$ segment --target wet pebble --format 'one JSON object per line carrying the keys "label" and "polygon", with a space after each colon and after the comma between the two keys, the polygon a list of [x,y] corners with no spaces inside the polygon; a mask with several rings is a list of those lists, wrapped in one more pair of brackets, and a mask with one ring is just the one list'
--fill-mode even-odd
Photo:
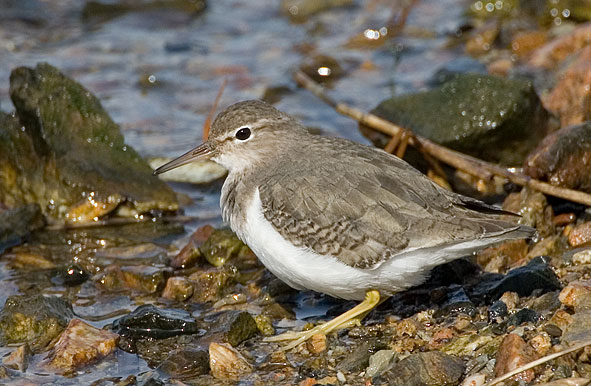
{"label": "wet pebble", "polygon": [[158,308],[153,305],[148,304],[137,307],[133,312],[118,319],[113,322],[113,330],[122,336],[132,338],[148,337],[153,338],[160,339],[178,335],[200,333],[201,331],[194,318],[191,317],[189,313],[183,310],[173,309],[164,309]]}
{"label": "wet pebble", "polygon": [[189,280],[185,277],[176,276],[168,278],[166,285],[162,293],[162,297],[164,298],[182,302],[186,300],[192,296],[193,292],[193,286]]}
{"label": "wet pebble", "polygon": [[242,342],[254,336],[258,331],[257,325],[253,317],[248,312],[242,311],[231,310],[220,312],[209,316],[205,321],[210,323],[210,328],[208,332],[202,339],[204,341],[212,341],[216,340],[228,343],[233,346],[237,346]]}
{"label": "wet pebble", "polygon": [[226,265],[222,267],[215,267],[197,271],[191,274],[188,278],[193,286],[193,290],[192,301],[199,303],[214,302],[220,300],[223,295],[223,290],[235,283],[239,273],[236,267],[230,265]]}
{"label": "wet pebble", "polygon": [[8,368],[21,371],[25,371],[27,369],[29,361],[32,355],[32,353],[27,343],[20,345],[13,351],[7,356],[2,359],[2,365]]}
{"label": "wet pebble", "polygon": [[463,360],[457,357],[445,354],[438,351],[413,354],[399,361],[389,370],[382,375],[389,385],[393,386],[412,385],[424,385],[441,386],[459,383],[464,371],[465,366]]}
{"label": "wet pebble", "polygon": [[86,323],[79,319],[74,318],[70,322],[62,334],[54,347],[47,357],[49,367],[65,373],[69,373],[77,369],[87,365],[114,352],[117,347],[118,335],[109,331],[98,329]]}
{"label": "wet pebble", "polygon": [[306,348],[310,353],[315,355],[325,351],[327,348],[327,338],[325,334],[320,334],[320,333],[312,336],[306,343]]}
{"label": "wet pebble", "polygon": [[[495,377],[498,377],[519,367],[536,359],[537,359],[537,354],[521,337],[515,334],[508,334],[503,340],[496,356],[495,373]],[[529,369],[514,376],[512,379],[530,382],[534,379],[535,373],[533,369]]]}
{"label": "wet pebble", "polygon": [[395,351],[391,350],[379,350],[374,354],[370,356],[369,360],[369,364],[365,372],[365,376],[371,378],[375,377],[381,374],[391,367],[395,360],[397,355]]}
{"label": "wet pebble", "polygon": [[591,264],[591,248],[574,253],[572,257],[572,262],[574,265]]}
{"label": "wet pebble", "polygon": [[243,377],[251,373],[253,369],[246,359],[238,351],[228,344],[215,342],[210,344],[209,349],[210,366],[212,375],[217,379],[238,381]]}
{"label": "wet pebble", "polygon": [[591,280],[577,280],[571,282],[560,292],[559,297],[560,302],[566,306],[572,307],[576,310],[581,309],[587,309],[591,308]]}
{"label": "wet pebble", "polygon": [[377,351],[387,348],[386,344],[376,339],[372,339],[361,343],[348,355],[341,362],[337,364],[336,369],[343,371],[350,372],[363,371],[369,364],[369,358]]}
{"label": "wet pebble", "polygon": [[173,351],[158,367],[160,370],[177,379],[191,378],[201,375],[209,374],[209,352],[202,349],[188,347]]}
{"label": "wet pebble", "polygon": [[131,266],[111,265],[104,269],[103,273],[98,276],[97,280],[106,290],[111,291],[133,290],[148,293],[155,293],[163,289],[166,283],[166,279],[170,272],[169,270],[147,265],[137,265]]}
{"label": "wet pebble", "polygon": [[85,282],[89,278],[89,274],[79,265],[74,263],[67,266],[63,268],[59,271],[59,276],[64,285],[69,286],[76,286],[81,284]]}
{"label": "wet pebble", "polygon": [[[588,221],[575,226],[572,230],[568,236],[568,240],[571,247],[576,248],[587,246],[591,244],[591,221]],[[590,153],[590,161],[591,159],[591,151]]]}
{"label": "wet pebble", "polygon": [[170,265],[174,268],[187,268],[193,266],[197,262],[202,255],[199,248],[211,235],[214,232],[215,228],[210,225],[205,225],[198,228],[191,236],[187,244],[183,247],[179,253],[170,260]]}

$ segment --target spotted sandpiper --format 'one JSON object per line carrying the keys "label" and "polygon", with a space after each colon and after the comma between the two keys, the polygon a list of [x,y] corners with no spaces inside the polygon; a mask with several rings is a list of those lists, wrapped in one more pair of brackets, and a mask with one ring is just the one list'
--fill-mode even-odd
{"label": "spotted sandpiper", "polygon": [[440,187],[404,161],[381,150],[344,139],[312,135],[294,118],[261,101],[246,101],[232,105],[218,115],[214,121],[207,141],[172,161],[156,169],[154,173],[159,174],[195,160],[211,159],[226,168],[229,173],[223,185],[220,203],[223,218],[242,241],[250,247],[269,271],[295,289],[309,289],[344,299],[363,300],[360,304],[332,320],[308,331],[284,333],[268,340],[292,340],[284,349],[292,348],[317,333],[328,333],[359,320],[377,305],[381,298],[423,282],[432,268],[501,241],[531,237],[535,229],[500,220],[499,215],[505,212],[474,199],[453,193]]}

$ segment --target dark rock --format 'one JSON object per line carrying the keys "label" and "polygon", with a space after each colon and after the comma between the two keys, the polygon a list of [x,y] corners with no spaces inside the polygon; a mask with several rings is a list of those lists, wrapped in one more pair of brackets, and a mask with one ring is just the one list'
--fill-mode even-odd
{"label": "dark rock", "polygon": [[179,379],[192,378],[201,375],[207,374],[209,371],[209,354],[206,350],[194,348],[182,348],[173,352],[159,365],[159,369],[174,378]]}
{"label": "dark rock", "polygon": [[[472,74],[462,74],[440,87],[431,91],[399,96],[383,101],[372,113],[389,120],[418,134],[445,146],[492,162],[510,165],[521,164],[526,155],[546,132],[548,116],[530,82],[514,79],[510,80],[491,76]],[[381,148],[389,138],[361,126],[362,132]]]}
{"label": "dark rock", "polygon": [[[44,226],[45,222],[38,204],[30,204],[10,210],[0,211],[0,253],[11,247],[19,244],[33,231],[39,229]],[[2,172],[0,167],[0,181],[2,181]],[[1,121],[0,123],[0,136],[1,134]]]}
{"label": "dark rock", "polygon": [[536,149],[529,154],[524,164],[524,172],[531,177],[547,181],[552,185],[591,192],[591,176],[588,170],[591,163],[591,122],[585,122],[581,124],[565,127],[545,137]]}
{"label": "dark rock", "polygon": [[15,295],[8,298],[0,314],[0,345],[19,343],[27,343],[34,353],[38,353],[44,351],[49,343],[64,330],[73,315],[72,306],[62,298],[52,297],[45,297],[41,295],[25,296],[19,296]]}
{"label": "dark rock", "polygon": [[81,267],[77,264],[74,263],[62,268],[58,271],[58,277],[60,282],[67,286],[76,286],[81,284],[85,282],[89,278],[89,274]]}
{"label": "dark rock", "polygon": [[361,343],[352,353],[346,356],[346,358],[336,365],[336,369],[341,371],[352,372],[362,371],[368,367],[369,363],[369,358],[378,351],[388,348],[386,343],[376,339],[372,339]]}
{"label": "dark rock", "polygon": [[469,73],[485,75],[487,72],[486,66],[481,61],[468,57],[461,57],[445,63],[442,67],[438,69],[429,81],[429,85],[433,87],[440,86],[449,81],[454,79],[457,75]]}
{"label": "dark rock", "polygon": [[228,343],[235,347],[245,340],[253,336],[259,331],[255,320],[248,312],[231,310],[214,314],[207,318],[205,321],[210,323],[210,328],[208,332],[202,339],[202,341],[215,341]]}
{"label": "dark rock", "polygon": [[551,291],[533,299],[532,300],[529,305],[529,308],[535,311],[542,316],[549,315],[553,313],[560,308],[561,304],[558,291]]}
{"label": "dark rock", "polygon": [[126,145],[118,127],[105,112],[98,99],[76,82],[64,76],[55,68],[47,64],[39,64],[35,69],[23,67],[13,70],[10,79],[10,96],[16,108],[17,116],[0,115],[0,181],[0,201],[12,206],[37,203],[45,215],[68,222],[88,222],[112,211],[120,205],[130,205],[129,213],[178,210],[178,204],[174,192],[156,177],[152,176],[152,170],[136,151]]}
{"label": "dark rock", "polygon": [[437,318],[443,316],[453,316],[463,314],[473,317],[476,315],[477,311],[475,306],[470,299],[466,293],[464,288],[461,287],[455,290],[456,291],[448,292],[446,301],[441,307],[441,309],[435,312],[434,317]]}
{"label": "dark rock", "polygon": [[524,323],[536,323],[540,320],[540,316],[537,312],[529,308],[525,308],[513,314],[506,320],[507,326],[518,326]]}
{"label": "dark rock", "polygon": [[159,339],[165,338],[177,335],[202,333],[194,318],[187,312],[183,310],[173,309],[161,309],[149,304],[137,307],[133,312],[118,319],[113,322],[113,330],[121,336],[134,338],[143,337],[149,337]]}
{"label": "dark rock", "polygon": [[300,65],[300,70],[319,83],[326,83],[333,82],[344,76],[345,72],[337,60],[327,55],[315,55]]}
{"label": "dark rock", "polygon": [[460,358],[448,355],[438,351],[413,354],[401,360],[382,376],[386,379],[388,385],[394,386],[413,385],[448,386],[457,385],[462,377],[465,368],[464,361]]}
{"label": "dark rock", "polygon": [[508,310],[507,305],[503,302],[497,299],[488,309],[488,318],[489,322],[498,322],[504,319],[508,314]]}
{"label": "dark rock", "polygon": [[238,238],[230,229],[225,228],[221,229],[215,229],[206,240],[199,248],[201,253],[210,264],[216,267],[222,266],[230,259],[237,256],[248,253],[249,249]]}
{"label": "dark rock", "polygon": [[484,280],[475,286],[474,293],[476,297],[488,299],[498,299],[504,292],[515,292],[520,296],[530,296],[534,290],[539,290],[543,293],[556,290],[562,288],[554,272],[543,257],[536,257],[530,261],[527,265],[513,269],[505,275],[489,275],[488,280]]}

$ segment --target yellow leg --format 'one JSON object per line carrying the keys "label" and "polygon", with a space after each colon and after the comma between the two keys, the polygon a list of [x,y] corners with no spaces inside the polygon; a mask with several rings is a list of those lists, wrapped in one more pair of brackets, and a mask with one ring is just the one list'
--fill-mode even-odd
{"label": "yellow leg", "polygon": [[288,350],[297,346],[316,334],[321,333],[326,335],[335,330],[348,327],[352,324],[358,324],[362,318],[380,303],[380,293],[376,290],[371,290],[366,293],[365,298],[362,302],[353,308],[346,312],[327,322],[313,328],[307,331],[297,332],[288,332],[277,336],[264,338],[264,341],[271,341],[269,342],[291,340],[291,342],[281,350]]}

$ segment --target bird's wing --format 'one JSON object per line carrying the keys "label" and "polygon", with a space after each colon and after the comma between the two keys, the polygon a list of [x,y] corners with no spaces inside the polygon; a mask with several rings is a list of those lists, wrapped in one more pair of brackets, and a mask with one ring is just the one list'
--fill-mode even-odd
{"label": "bird's wing", "polygon": [[[344,263],[354,267],[371,268],[407,250],[453,244],[461,241],[485,237],[518,228],[517,225],[497,220],[490,212],[496,209],[473,199],[455,194],[441,188],[404,161],[378,150],[343,140],[331,144],[330,150],[326,155],[332,162],[315,163],[296,153],[282,159],[264,175],[258,187],[265,217],[282,236],[296,245],[309,248],[318,253],[335,256]],[[314,141],[324,141],[321,136]]]}

